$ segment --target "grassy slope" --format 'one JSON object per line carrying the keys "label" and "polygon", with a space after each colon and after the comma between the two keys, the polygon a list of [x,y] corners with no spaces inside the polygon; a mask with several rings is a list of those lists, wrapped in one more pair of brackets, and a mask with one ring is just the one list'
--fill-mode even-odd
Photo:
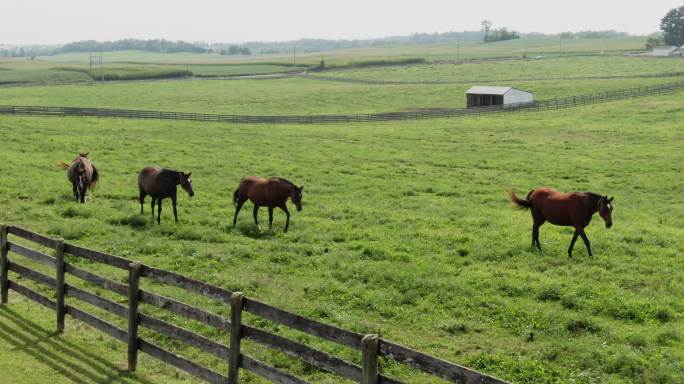
{"label": "grassy slope", "polygon": [[[684,217],[680,199],[683,143],[681,93],[540,114],[367,125],[298,126],[246,126],[119,120],[0,117],[0,157],[5,181],[0,185],[0,221],[22,224],[39,231],[216,283],[302,314],[363,332],[379,332],[385,337],[516,382],[675,382],[684,380],[682,342],[684,277],[679,257],[684,250]],[[588,190],[615,195],[614,229],[605,230],[598,219],[587,229],[597,257],[589,259],[580,243],[572,260],[565,256],[570,230],[544,225],[541,236],[545,252],[540,254],[529,248],[530,214],[512,208],[503,191],[510,186],[522,193],[541,184],[564,190]],[[227,223],[233,211],[229,196],[241,177],[248,174],[281,175],[306,186],[304,212],[294,212],[291,233],[253,229],[248,205],[235,229]],[[136,229],[126,225],[137,214],[135,172],[150,162],[193,171],[196,198],[180,197],[180,224],[172,224],[168,205],[161,226],[149,225]],[[53,166],[57,159],[69,159],[78,150],[89,151],[102,172],[102,183],[87,205],[75,209],[63,174]],[[336,382],[305,367],[265,353],[262,357],[320,382]],[[385,366],[392,374],[407,375],[406,370]],[[283,225],[283,213],[276,213],[276,228]],[[213,304],[213,309],[223,314],[225,307]],[[277,332],[288,331],[259,322]],[[66,134],[80,127],[81,135]],[[411,382],[424,382],[414,375]]]}

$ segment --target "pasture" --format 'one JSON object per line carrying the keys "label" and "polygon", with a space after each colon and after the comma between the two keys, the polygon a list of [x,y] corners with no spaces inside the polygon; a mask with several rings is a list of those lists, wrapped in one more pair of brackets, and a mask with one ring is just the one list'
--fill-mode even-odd
{"label": "pasture", "polygon": [[[84,118],[0,117],[0,220],[235,290],[289,311],[363,333],[371,333],[515,383],[667,383],[684,381],[684,270],[680,259],[684,248],[684,213],[680,197],[684,167],[683,92],[546,112],[385,123],[310,125],[234,125],[219,123]],[[464,91],[476,81],[533,89],[538,100],[681,80],[682,61],[613,57],[571,57],[458,65],[430,63],[410,66],[335,70],[296,78],[264,80],[184,80],[1,88],[0,104],[103,107],[242,114],[284,114],[365,113],[465,106]],[[111,381],[126,383],[197,382],[169,367],[144,357],[135,376],[124,373],[126,347],[76,321],[67,321],[64,358],[44,353],[55,348],[49,313],[10,294],[10,307],[0,309],[0,338],[0,381],[38,383],[48,374],[55,383]],[[595,257],[590,259],[580,242],[570,260],[566,253],[573,230],[547,224],[541,227],[542,254],[531,247],[531,213],[514,208],[506,194],[507,187],[522,195],[539,186],[615,195],[612,229],[606,229],[597,214],[587,231]],[[282,176],[304,187],[301,213],[288,202],[292,216],[288,233],[282,233],[286,215],[276,209],[273,230],[268,230],[266,209],[261,209],[261,228],[255,228],[247,202],[234,228],[232,195],[242,176]],[[174,223],[170,203],[165,201],[161,226],[152,223],[148,204],[140,217],[136,174],[149,163],[192,173],[194,198],[179,189],[178,224]],[[75,205],[66,175],[55,163],[59,160],[71,161],[80,152],[89,152],[102,180],[84,205]],[[461,54],[492,56],[552,51],[554,42],[528,40],[462,47]],[[317,383],[338,383],[334,377],[278,353],[265,353],[248,344],[244,348],[266,362]],[[271,323],[247,318],[253,324],[358,362],[357,354]],[[639,49],[634,38],[568,42],[568,52]],[[148,58],[149,68],[228,68],[232,62],[214,66],[182,55]],[[195,350],[149,332],[144,336],[223,373],[226,365]],[[417,56],[409,48],[386,48],[355,53],[334,51],[342,63],[377,57]],[[385,361],[382,370],[413,384],[440,382]],[[165,313],[165,319],[224,342],[228,337]],[[83,262],[82,267],[123,282],[127,276],[108,267]],[[421,47],[426,57],[454,59],[454,47]],[[190,295],[185,300],[228,315],[226,306]],[[320,77],[404,82],[408,84],[370,84],[316,79]],[[36,339],[41,348],[20,348]],[[244,382],[261,382],[256,376],[244,375]],[[137,53],[122,54],[121,61],[130,61]],[[84,66],[74,58],[62,57],[72,65]],[[145,288],[164,293],[163,288],[152,285]],[[102,296],[123,300],[104,291]],[[444,84],[409,84],[424,81]]]}

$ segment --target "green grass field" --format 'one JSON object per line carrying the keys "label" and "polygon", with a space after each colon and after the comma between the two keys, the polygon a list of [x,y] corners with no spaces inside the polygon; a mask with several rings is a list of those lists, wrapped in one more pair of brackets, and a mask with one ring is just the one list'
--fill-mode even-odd
{"label": "green grass field", "polygon": [[[0,117],[0,161],[3,165],[3,182],[0,186],[0,220],[228,287],[306,316],[362,332],[370,332],[517,383],[676,382],[684,380],[682,339],[684,278],[679,257],[684,249],[684,218],[680,196],[684,142],[680,93],[545,113],[398,123],[312,126],[246,126],[104,119]],[[614,227],[607,231],[597,218],[587,231],[597,257],[590,259],[580,243],[572,260],[565,255],[572,232],[566,228],[542,226],[543,254],[530,248],[530,214],[513,208],[504,191],[511,186],[522,194],[541,184],[564,190],[586,190],[615,195]],[[293,213],[291,232],[283,234],[284,215],[276,213],[274,230],[254,229],[248,205],[235,228],[228,224],[233,211],[230,195],[242,176],[254,174],[283,176],[305,186],[304,211]],[[193,172],[196,197],[180,197],[180,224],[174,223],[167,203],[160,227],[138,218],[136,172],[147,164],[159,164]],[[72,158],[77,151],[89,151],[102,173],[102,183],[84,206],[75,206],[64,173],[56,168],[55,160]],[[250,346],[258,357],[317,382],[330,383],[339,381],[276,354],[265,354]],[[159,342],[221,371],[224,364],[158,337]],[[413,382],[432,382],[398,366],[383,366],[384,370]],[[102,335],[101,341],[84,334],[86,346],[96,352],[114,342]],[[46,315],[21,306],[9,308],[36,323]],[[312,344],[352,359],[354,353],[310,340]],[[89,264],[100,273],[123,280],[122,274]],[[225,315],[226,307],[206,302],[206,306]],[[256,323],[284,334],[294,334],[281,327]],[[13,367],[25,365],[21,356]],[[205,328],[183,323],[202,332]]]}
{"label": "green grass field", "polygon": [[[364,333],[378,332],[385,338],[516,383],[684,383],[684,273],[680,260],[684,247],[684,213],[680,196],[684,160],[683,91],[670,94],[547,112],[387,123],[315,125],[247,125],[118,119],[17,117],[0,115],[0,222],[24,226],[34,231],[207,281],[308,317]],[[603,56],[551,58],[459,65],[429,63],[409,66],[336,70],[296,78],[263,80],[182,80],[102,83],[1,88],[0,105],[80,106],[262,115],[365,113],[465,106],[464,90],[479,82],[533,90],[537,100],[679,81],[683,61]],[[125,374],[125,346],[72,319],[64,336],[53,336],[53,314],[11,293],[10,306],[0,308],[0,382],[39,383],[49,376],[54,383],[154,383],[199,382],[146,356],[135,375]],[[541,227],[542,254],[530,247],[531,214],[514,208],[504,192],[511,187],[522,195],[537,185],[566,190],[587,190],[615,196],[614,227],[606,230],[598,215],[587,231],[596,258],[589,258],[580,241],[571,260],[565,256],[572,230],[548,225]],[[304,211],[292,213],[290,232],[283,234],[284,214],[276,211],[273,231],[267,228],[267,211],[260,212],[261,228],[254,228],[249,202],[243,209],[236,228],[230,224],[234,208],[230,198],[241,177],[249,175],[283,176],[304,187]],[[286,56],[242,57],[235,61],[208,55],[156,55],[122,51],[106,69],[125,75],[178,70],[221,76],[289,68],[273,64]],[[170,204],[165,201],[162,225],[151,224],[148,200],[144,216],[138,216],[136,173],[150,163],[192,172],[196,195],[192,200],[181,191],[178,225],[173,222]],[[58,67],[86,68],[80,55],[61,55],[53,61],[0,60],[0,83],[14,77],[30,82],[42,73],[52,81],[88,75]],[[455,45],[428,46],[327,52],[326,63],[342,65],[358,61],[423,57],[429,60],[455,60]],[[70,160],[80,151],[89,151],[103,178],[85,206],[74,204],[65,174],[56,165],[57,160]],[[459,46],[459,57],[554,55],[556,40],[542,39]],[[245,341],[246,353],[316,383],[340,383],[340,379]],[[564,53],[616,52],[641,48],[642,38],[563,41]],[[246,322],[357,362],[361,356],[352,351],[247,315]],[[226,363],[145,330],[141,336],[225,374]],[[147,281],[143,287],[228,316],[229,307]],[[359,80],[444,81],[458,84],[372,85],[319,80],[315,76],[333,76]],[[141,309],[225,343],[229,336],[145,306]],[[382,371],[411,383],[442,383],[399,365],[382,362]],[[125,283],[126,273],[100,265],[80,262],[79,266]],[[84,304],[84,308],[124,328],[125,322]],[[14,256],[16,260],[51,275],[50,269]],[[96,288],[96,293],[124,304],[126,299]],[[301,57],[314,65],[322,57],[312,54]],[[245,374],[243,383],[262,383],[254,376]],[[24,279],[23,284],[50,293]]]}

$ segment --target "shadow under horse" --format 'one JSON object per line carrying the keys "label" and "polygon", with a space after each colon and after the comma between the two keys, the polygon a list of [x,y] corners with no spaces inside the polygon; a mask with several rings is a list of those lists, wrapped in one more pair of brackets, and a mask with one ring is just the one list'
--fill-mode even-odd
{"label": "shadow under horse", "polygon": [[284,232],[288,231],[290,219],[290,213],[286,205],[287,199],[291,198],[298,211],[302,211],[302,202],[301,204],[303,186],[299,187],[286,179],[275,177],[267,179],[253,176],[242,179],[238,187],[234,192],[233,199],[236,208],[232,225],[236,225],[238,214],[245,202],[249,199],[254,204],[253,213],[255,223],[258,227],[258,211],[261,205],[268,207],[269,217],[269,228],[272,228],[273,216],[273,211],[276,206],[283,210],[287,216]]}
{"label": "shadow under horse", "polygon": [[598,212],[605,222],[606,228],[610,228],[612,224],[613,198],[590,192],[578,192],[562,193],[549,188],[539,188],[530,191],[525,199],[518,198],[512,190],[508,191],[511,199],[515,204],[525,209],[530,209],[533,218],[532,237],[532,246],[536,245],[541,252],[539,237],[539,228],[547,221],[558,226],[573,226],[575,230],[568,251],[568,256],[572,258],[572,252],[577,236],[581,237],[587,249],[589,256],[593,256],[589,240],[584,230],[589,224],[594,213]]}

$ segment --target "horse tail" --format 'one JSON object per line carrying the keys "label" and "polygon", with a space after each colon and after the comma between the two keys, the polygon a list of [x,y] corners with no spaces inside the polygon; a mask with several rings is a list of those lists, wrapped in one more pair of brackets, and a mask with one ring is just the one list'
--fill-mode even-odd
{"label": "horse tail", "polygon": [[93,189],[95,187],[99,180],[99,173],[97,169],[94,165],[91,164],[92,170],[92,175],[90,184],[88,187],[89,189]]}
{"label": "horse tail", "polygon": [[237,205],[238,199],[239,187],[234,191],[233,195],[233,199],[234,205]]}
{"label": "horse tail", "polygon": [[70,164],[69,164],[64,161],[61,160],[56,164],[64,170],[66,170],[70,168]]}
{"label": "horse tail", "polygon": [[[511,201],[520,207],[524,209],[528,209],[531,208],[531,202],[528,200],[518,198],[512,189],[507,190],[511,200]],[[529,198],[529,193],[528,196]]]}

